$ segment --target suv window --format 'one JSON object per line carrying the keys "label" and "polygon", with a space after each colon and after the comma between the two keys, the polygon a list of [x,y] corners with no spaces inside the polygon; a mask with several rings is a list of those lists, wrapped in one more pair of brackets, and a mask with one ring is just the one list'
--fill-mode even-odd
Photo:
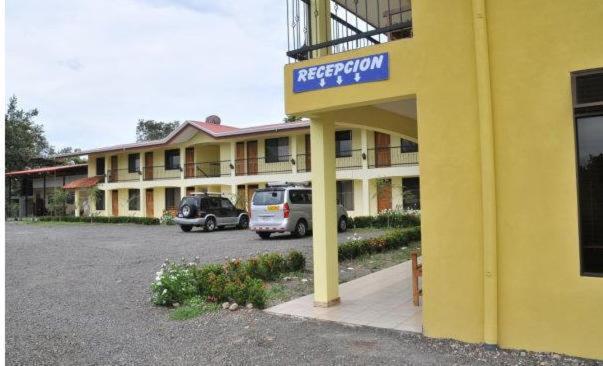
{"label": "suv window", "polygon": [[290,190],[289,193],[289,199],[292,204],[306,204],[307,202],[305,191],[301,190]]}
{"label": "suv window", "polygon": [[284,190],[269,190],[261,191],[259,190],[255,192],[253,199],[253,205],[271,205],[282,204],[284,200]]}
{"label": "suv window", "polygon": [[184,197],[181,202],[180,205],[181,207],[186,204],[187,204],[190,206],[196,206],[197,204],[197,199],[194,197]]}
{"label": "suv window", "polygon": [[312,204],[312,190],[305,190],[306,202],[308,204]]}
{"label": "suv window", "polygon": [[220,199],[216,197],[211,197],[207,198],[206,202],[208,209],[215,209],[220,208]]}
{"label": "suv window", "polygon": [[231,201],[226,198],[222,198],[221,201],[221,207],[226,209],[230,209],[233,210],[234,208],[233,203],[232,205]]}

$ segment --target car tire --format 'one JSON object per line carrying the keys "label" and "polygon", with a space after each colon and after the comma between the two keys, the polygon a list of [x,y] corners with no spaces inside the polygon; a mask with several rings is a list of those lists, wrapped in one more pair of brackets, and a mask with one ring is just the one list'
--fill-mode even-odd
{"label": "car tire", "polygon": [[205,231],[210,232],[215,231],[217,228],[216,220],[212,217],[210,217],[206,219],[205,224]]}
{"label": "car tire", "polygon": [[184,232],[190,232],[192,230],[192,226],[188,225],[180,225],[180,229]]}
{"label": "car tire", "polygon": [[306,236],[308,232],[308,228],[307,223],[303,220],[299,220],[296,224],[294,232],[292,233],[294,237],[300,238]]}
{"label": "car tire", "polygon": [[271,234],[270,232],[258,232],[257,234],[259,235],[261,239],[266,240],[270,238]]}
{"label": "car tire", "polygon": [[247,215],[242,215],[239,220],[238,228],[241,229],[247,229],[249,226],[249,219]]}
{"label": "car tire", "polygon": [[347,231],[347,221],[346,217],[343,216],[339,219],[338,224],[338,232],[343,232]]}

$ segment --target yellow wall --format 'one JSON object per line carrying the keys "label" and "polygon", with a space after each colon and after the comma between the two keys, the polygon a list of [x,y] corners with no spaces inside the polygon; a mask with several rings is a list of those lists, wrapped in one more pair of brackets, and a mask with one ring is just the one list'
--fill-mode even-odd
{"label": "yellow wall", "polygon": [[[566,353],[586,357],[603,358],[603,278],[579,277],[575,153],[570,81],[570,71],[603,67],[603,3],[599,0],[559,1],[542,0],[486,1],[489,50],[491,87],[483,83],[478,96],[474,19],[480,20],[483,14],[474,14],[472,4],[480,1],[448,0],[445,6],[435,1],[413,1],[413,38],[401,40],[285,66],[285,108],[287,113],[345,123],[346,110],[392,100],[416,98],[418,117],[418,140],[421,147],[420,163],[424,277],[423,325],[425,334],[434,337],[450,337],[470,342],[496,341],[500,346]],[[294,94],[291,83],[294,68],[372,54],[387,51],[390,57],[390,78],[386,81]],[[484,161],[488,158],[481,150],[488,143],[479,132],[487,112],[478,113],[478,105],[482,106],[489,89],[492,93],[496,201],[482,187]],[[494,216],[498,250],[493,252],[498,269],[492,276],[495,294],[485,293],[484,257],[485,226]],[[364,124],[373,128],[382,122],[368,117]],[[482,215],[490,204],[495,212],[489,218]],[[485,317],[494,313],[494,325]],[[371,197],[376,189],[371,182]],[[371,133],[367,143],[374,144]]]}

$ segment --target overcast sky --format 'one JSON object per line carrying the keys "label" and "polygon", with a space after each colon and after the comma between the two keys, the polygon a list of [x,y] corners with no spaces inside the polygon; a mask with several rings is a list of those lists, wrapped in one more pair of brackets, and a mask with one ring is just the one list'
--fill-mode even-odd
{"label": "overcast sky", "polygon": [[39,120],[44,126],[51,145],[90,148],[135,141],[135,123],[139,118],[161,120],[202,120],[210,114],[219,114],[224,124],[239,126],[280,122],[284,116],[283,89],[283,66],[286,62],[286,13],[284,2],[279,0],[52,0],[6,0],[6,96],[17,95],[21,108],[39,108]]}

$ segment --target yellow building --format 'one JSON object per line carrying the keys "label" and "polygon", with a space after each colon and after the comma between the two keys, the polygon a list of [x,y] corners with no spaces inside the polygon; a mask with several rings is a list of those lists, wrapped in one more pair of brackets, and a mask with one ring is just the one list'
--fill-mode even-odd
{"label": "yellow building", "polygon": [[[205,121],[187,121],[165,139],[94,149],[76,153],[88,156],[88,178],[73,183],[68,187],[76,190],[76,205],[87,207],[92,215],[161,217],[165,212],[176,210],[183,195],[190,192],[220,192],[244,209],[256,188],[264,188],[268,182],[310,182],[312,168],[309,121],[301,121],[244,128],[239,128],[223,125],[218,117],[211,116]],[[406,139],[404,135],[393,133],[384,134],[365,128],[350,128],[342,127],[333,132],[334,141],[333,152],[336,156],[337,198],[351,216],[368,215],[387,209],[419,208],[419,188],[418,147],[412,138]],[[96,185],[100,191],[94,199],[88,199],[89,188]]]}
{"label": "yellow building", "polygon": [[603,358],[603,237],[601,163],[603,147],[603,4],[601,0],[446,0],[376,0],[372,1],[334,0],[288,0],[289,62],[284,69],[286,114],[311,118],[312,179],[314,194],[314,240],[315,302],[326,307],[339,302],[334,199],[337,180],[334,131],[343,126],[397,134],[418,140],[420,147],[423,264],[423,334],[538,351],[551,351],[592,358]]}

